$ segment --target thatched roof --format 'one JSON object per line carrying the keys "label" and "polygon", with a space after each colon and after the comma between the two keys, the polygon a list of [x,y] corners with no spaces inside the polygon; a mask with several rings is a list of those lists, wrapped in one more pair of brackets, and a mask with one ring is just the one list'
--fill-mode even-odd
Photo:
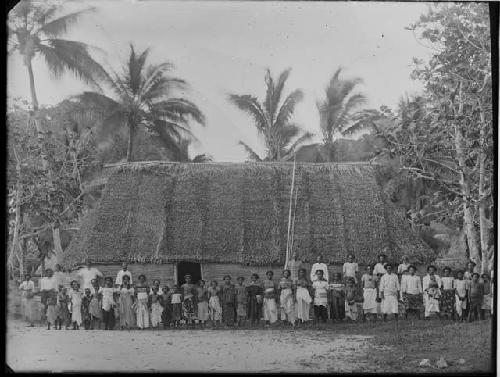
{"label": "thatched roof", "polygon": [[[172,262],[182,260],[206,262],[227,262],[260,265],[284,262],[287,236],[288,213],[293,163],[207,163],[197,164],[167,163],[133,163],[115,167],[106,187],[98,207],[83,220],[80,230],[65,254],[64,264],[71,267],[88,257],[95,262]],[[304,260],[313,260],[321,252],[329,262],[343,262],[348,253],[354,253],[359,263],[371,263],[386,245],[391,249],[389,257],[398,258],[404,254],[411,255],[416,263],[434,256],[425,244],[411,233],[403,214],[386,199],[377,181],[377,165],[359,164],[297,164],[295,181],[298,192],[296,211],[294,248]]]}

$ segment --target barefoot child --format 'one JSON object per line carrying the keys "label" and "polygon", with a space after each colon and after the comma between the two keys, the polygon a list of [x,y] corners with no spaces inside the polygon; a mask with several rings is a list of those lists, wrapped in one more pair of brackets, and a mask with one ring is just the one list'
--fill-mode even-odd
{"label": "barefoot child", "polygon": [[136,323],[135,319],[134,304],[134,299],[135,291],[130,282],[130,278],[128,274],[124,274],[121,279],[121,283],[118,289],[119,291],[118,308],[119,306],[119,320],[121,329],[130,329],[135,327]]}
{"label": "barefoot child", "polygon": [[81,312],[82,310],[82,319],[83,325],[85,330],[89,330],[91,327],[91,323],[92,319],[90,311],[90,305],[92,297],[90,288],[86,288],[84,292],[84,295],[82,299]]}
{"label": "barefoot child", "polygon": [[357,311],[356,296],[356,292],[355,281],[353,277],[349,277],[347,280],[347,284],[345,292],[346,292],[345,299],[345,307],[346,317],[351,321],[357,321]]}
{"label": "barefoot child", "polygon": [[102,302],[102,298],[101,296],[99,283],[98,279],[92,279],[91,282],[92,287],[90,288],[91,294],[91,300],[89,308],[90,313],[92,318],[91,329],[101,329],[101,325],[103,317]]}
{"label": "barefoot child", "polygon": [[102,299],[103,318],[104,326],[105,330],[113,330],[115,325],[115,314],[114,309],[116,305],[114,298],[115,289],[113,286],[113,279],[108,276],[105,280],[105,287],[100,288],[100,292]]}
{"label": "barefoot child", "polygon": [[247,303],[247,317],[250,321],[251,325],[259,324],[261,317],[261,300],[263,293],[263,289],[260,283],[258,274],[254,273],[251,276],[250,284],[246,287]]}
{"label": "barefoot child", "polygon": [[196,288],[197,294],[197,317],[199,321],[202,328],[204,328],[207,320],[209,319],[209,313],[208,306],[209,294],[207,289],[205,286],[205,281],[200,279],[199,283],[199,287]]}
{"label": "barefoot child", "polygon": [[30,327],[34,327],[34,318],[33,307],[34,303],[35,287],[34,283],[31,279],[30,274],[25,274],[25,279],[18,288],[21,290],[21,309],[22,315],[24,320],[27,321]]}
{"label": "barefoot child", "polygon": [[456,279],[454,280],[455,298],[455,310],[457,314],[460,321],[464,321],[464,313],[467,308],[468,284],[468,282],[463,278],[464,272],[460,270],[456,272]]}
{"label": "barefoot child", "polygon": [[67,292],[66,288],[62,285],[60,285],[57,300],[58,305],[57,310],[58,315],[57,320],[58,328],[60,331],[63,323],[67,331],[71,321],[71,316],[69,311],[69,307],[70,301]]}
{"label": "barefoot child", "polygon": [[172,321],[172,292],[169,287],[166,285],[162,288],[163,293],[162,297],[163,309],[162,317],[163,327],[164,329],[169,328]]}
{"label": "barefoot child", "polygon": [[267,326],[274,324],[277,320],[277,304],[276,300],[277,292],[275,281],[274,283],[273,278],[274,272],[270,270],[266,272],[267,279],[264,280],[263,286],[264,290],[263,309],[263,316]]}
{"label": "barefoot child", "polygon": [[159,293],[159,287],[155,285],[155,286],[152,287],[151,300],[151,324],[152,328],[156,329],[158,328],[161,321],[161,319],[163,311],[163,307],[162,307],[160,302],[161,296]]}
{"label": "barefoot child", "polygon": [[297,317],[299,321],[299,324],[304,324],[310,320],[310,308],[312,300],[309,289],[310,287],[305,268],[300,268],[298,272],[297,284],[296,293],[296,299]]}
{"label": "barefoot child", "polygon": [[484,293],[484,289],[483,285],[479,280],[479,274],[475,272],[472,275],[472,280],[469,285],[470,285],[469,292],[468,290],[469,295],[468,300],[470,304],[469,309],[468,318],[469,322],[472,322],[472,318],[474,315],[474,319],[477,320],[479,319],[479,314],[481,307]]}
{"label": "barefoot child", "polygon": [[73,330],[78,330],[82,323],[81,308],[82,299],[83,295],[80,289],[80,285],[75,279],[71,283],[72,288],[69,295],[71,302],[71,321],[73,325]]}
{"label": "barefoot child", "polygon": [[371,315],[375,321],[377,318],[377,299],[378,295],[377,288],[376,279],[373,275],[371,266],[367,265],[365,269],[365,274],[362,276],[361,280],[363,291],[363,322],[366,322],[366,315]]}
{"label": "barefoot child", "polygon": [[149,327],[149,317],[148,298],[149,288],[146,283],[146,279],[145,275],[140,275],[138,278],[139,282],[135,288],[135,296],[134,303],[136,314],[136,319],[137,327],[142,330]]}
{"label": "barefoot child", "polygon": [[441,281],[440,277],[435,274],[436,270],[435,266],[432,265],[427,268],[428,273],[423,279],[424,302],[425,310],[425,318],[429,318],[433,314],[437,314],[438,318],[440,312],[439,307],[440,289],[441,285]]}
{"label": "barefoot child", "polygon": [[330,317],[333,322],[338,321],[343,321],[345,317],[345,286],[342,281],[342,277],[340,273],[335,273],[333,276],[333,280],[331,284],[329,284],[328,297],[330,308]]}
{"label": "barefoot child", "polygon": [[182,318],[182,295],[179,287],[176,283],[173,288],[173,293],[171,297],[172,311],[172,319],[173,323],[176,328],[179,326],[181,318]]}
{"label": "barefoot child", "polygon": [[186,325],[188,328],[194,325],[194,321],[196,302],[195,303],[196,297],[196,292],[194,284],[191,283],[191,275],[187,274],[184,278],[185,278],[185,283],[181,285],[182,299],[183,316],[186,322]]}
{"label": "barefoot child", "polygon": [[294,295],[293,288],[293,282],[290,277],[290,270],[285,269],[283,272],[283,276],[279,282],[280,296],[279,300],[281,312],[281,318],[284,322],[286,320],[293,326],[295,326],[296,318],[296,312]]}
{"label": "barefoot child", "polygon": [[222,317],[222,309],[220,303],[219,294],[219,290],[217,286],[217,281],[212,279],[211,285],[208,289],[209,297],[209,317],[213,327],[214,326],[216,327],[220,324]]}
{"label": "barefoot child", "polygon": [[247,308],[247,293],[246,286],[242,284],[244,281],[244,277],[237,277],[237,285],[235,286],[236,292],[236,306],[237,304],[236,310],[238,325],[240,328],[246,322]]}
{"label": "barefoot child", "polygon": [[314,306],[315,324],[318,324],[320,320],[322,323],[326,323],[327,319],[327,303],[328,282],[324,279],[323,274],[323,270],[317,270],[316,275],[317,279],[313,282],[314,300]]}

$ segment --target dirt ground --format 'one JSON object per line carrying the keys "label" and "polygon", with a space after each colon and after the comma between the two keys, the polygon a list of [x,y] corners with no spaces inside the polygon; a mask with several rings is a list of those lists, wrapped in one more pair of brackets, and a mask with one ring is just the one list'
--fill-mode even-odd
{"label": "dirt ground", "polygon": [[[7,364],[15,371],[128,371],[174,371],[299,372],[303,373],[320,372],[399,372],[403,371],[424,372],[486,372],[490,369],[491,351],[487,342],[491,329],[490,320],[471,324],[448,324],[444,326],[439,321],[426,323],[422,321],[416,324],[401,321],[399,339],[392,332],[394,323],[338,324],[322,330],[306,329],[295,331],[289,329],[227,330],[198,330],[96,331],[48,330],[41,327],[29,328],[21,321],[11,319],[8,323],[6,358]],[[419,368],[417,363],[423,358],[429,358],[434,365],[440,355],[445,357],[449,365],[447,369]],[[447,346],[441,345],[439,336],[435,338],[437,328],[452,335],[458,342],[441,339]],[[463,340],[456,334],[461,334],[469,339],[482,337],[481,344],[459,344]],[[482,358],[475,355],[473,361],[469,352],[464,352],[464,347],[469,350],[481,347]],[[466,365],[458,365],[455,360],[462,357],[466,359]],[[427,336],[428,331],[433,334],[434,344]]]}

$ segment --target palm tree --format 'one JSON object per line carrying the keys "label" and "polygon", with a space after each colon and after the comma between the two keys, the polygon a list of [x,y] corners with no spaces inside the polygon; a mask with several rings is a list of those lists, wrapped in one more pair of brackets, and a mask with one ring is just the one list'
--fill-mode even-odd
{"label": "palm tree", "polygon": [[[85,14],[94,10],[94,8],[89,8],[64,15],[59,14],[60,7],[53,5],[48,5],[41,2],[30,0],[23,0],[10,11],[8,23],[9,39],[9,53],[17,52],[21,55],[29,76],[31,99],[37,131],[42,136],[43,130],[41,120],[37,115],[39,104],[36,92],[34,75],[32,65],[33,59],[37,56],[43,57],[48,68],[55,78],[59,78],[67,71],[71,72],[92,86],[98,87],[98,81],[105,76],[105,72],[101,65],[92,58],[89,52],[89,46],[82,42],[60,39],[61,36]],[[46,160],[43,159],[45,169],[47,169]]]}
{"label": "palm tree", "polygon": [[264,160],[269,161],[279,161],[287,158],[294,153],[298,146],[312,137],[313,135],[308,132],[303,133],[300,127],[290,121],[297,103],[303,99],[303,92],[298,88],[288,95],[280,105],[281,100],[285,83],[289,76],[291,69],[287,69],[280,74],[276,82],[273,79],[269,69],[267,69],[265,80],[267,89],[265,99],[261,104],[256,97],[249,95],[243,95],[229,94],[229,101],[252,117],[260,135],[263,136],[266,148],[266,156],[263,160],[252,148],[242,141],[238,141],[244,148],[248,154],[250,159],[258,161]]}
{"label": "palm tree", "polygon": [[129,58],[123,69],[123,73],[109,72],[107,82],[112,92],[112,97],[96,92],[86,92],[76,97],[81,101],[106,110],[110,115],[102,121],[103,125],[99,136],[104,137],[126,127],[128,133],[127,162],[132,161],[133,157],[134,136],[138,127],[143,126],[148,131],[168,150],[176,154],[181,154],[181,140],[187,138],[191,140],[196,140],[190,129],[190,120],[193,119],[201,125],[205,125],[205,117],[195,104],[183,98],[172,97],[172,91],[177,90],[186,90],[188,86],[184,80],[172,77],[167,74],[173,67],[172,63],[166,62],[154,65],[146,65],[149,49],[137,54],[131,43]]}
{"label": "palm tree", "polygon": [[317,106],[320,118],[320,126],[323,136],[323,143],[328,155],[327,160],[332,162],[333,154],[333,138],[336,133],[347,134],[360,127],[359,119],[364,118],[358,108],[366,103],[366,97],[360,93],[353,93],[356,86],[362,82],[361,78],[344,79],[340,78],[341,68],[338,68],[334,74],[325,90],[326,98],[322,101],[317,101]]}

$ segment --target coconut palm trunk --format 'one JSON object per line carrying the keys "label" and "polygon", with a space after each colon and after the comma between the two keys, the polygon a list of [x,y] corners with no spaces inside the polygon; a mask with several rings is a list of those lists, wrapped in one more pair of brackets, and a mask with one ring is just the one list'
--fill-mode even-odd
{"label": "coconut palm trunk", "polygon": [[[16,159],[16,185],[15,208],[15,219],[13,239],[8,259],[8,265],[12,272],[14,265],[14,258],[21,249],[19,246],[19,232],[21,220],[21,212],[20,205],[22,188],[21,177],[20,178],[21,170],[21,163],[15,147],[15,145],[13,145],[14,154]],[[20,266],[20,274],[22,279],[23,270],[22,266]]]}

